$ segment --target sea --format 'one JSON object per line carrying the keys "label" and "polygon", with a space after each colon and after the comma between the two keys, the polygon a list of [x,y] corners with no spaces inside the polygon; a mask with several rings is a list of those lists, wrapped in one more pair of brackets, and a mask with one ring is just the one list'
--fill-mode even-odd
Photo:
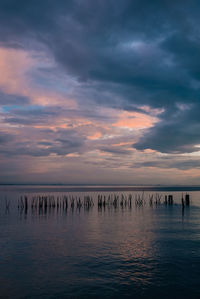
{"label": "sea", "polygon": [[[164,186],[53,186],[48,185],[44,186],[0,185],[0,298],[26,299],[39,298],[174,298],[200,298],[200,188],[183,186],[176,187]],[[189,205],[185,204],[185,195],[189,195]],[[169,195],[173,200],[169,203]]]}

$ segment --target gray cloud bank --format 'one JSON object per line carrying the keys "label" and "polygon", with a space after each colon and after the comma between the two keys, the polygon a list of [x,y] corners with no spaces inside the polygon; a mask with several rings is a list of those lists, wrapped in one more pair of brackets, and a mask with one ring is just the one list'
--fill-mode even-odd
{"label": "gray cloud bank", "polygon": [[[48,52],[55,60],[60,68],[80,82],[83,95],[84,92],[99,104],[131,110],[146,104],[153,108],[163,108],[164,112],[160,116],[160,122],[144,133],[140,140],[132,146],[141,151],[148,148],[167,153],[181,153],[196,151],[195,145],[200,143],[200,123],[199,119],[200,103],[200,41],[199,37],[200,25],[200,1],[172,1],[110,0],[92,1],[94,0],[74,1],[32,0],[26,1],[0,0],[0,46],[30,49],[41,49]],[[9,117],[8,122],[12,123],[19,122],[19,117]],[[31,121],[27,117],[20,115],[20,119],[23,123]],[[5,102],[5,96],[0,95],[1,104]],[[15,98],[9,97],[10,103],[15,103]],[[98,97],[93,98],[94,93],[98,93]],[[22,102],[28,100],[20,98]]]}

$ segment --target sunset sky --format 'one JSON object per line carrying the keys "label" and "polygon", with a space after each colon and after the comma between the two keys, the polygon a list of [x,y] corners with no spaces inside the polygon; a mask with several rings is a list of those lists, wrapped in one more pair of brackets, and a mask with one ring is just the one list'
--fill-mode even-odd
{"label": "sunset sky", "polygon": [[0,171],[0,183],[52,183],[87,184],[199,184],[200,180],[200,1],[137,0],[0,0]]}

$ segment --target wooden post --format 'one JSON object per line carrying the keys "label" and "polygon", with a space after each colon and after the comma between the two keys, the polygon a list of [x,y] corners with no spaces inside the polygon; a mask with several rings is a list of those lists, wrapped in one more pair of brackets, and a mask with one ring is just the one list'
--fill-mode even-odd
{"label": "wooden post", "polygon": [[185,196],[185,200],[186,206],[189,206],[190,204],[190,198],[189,194],[186,194]]}
{"label": "wooden post", "polygon": [[173,195],[168,195],[168,204],[172,205],[173,203]]}

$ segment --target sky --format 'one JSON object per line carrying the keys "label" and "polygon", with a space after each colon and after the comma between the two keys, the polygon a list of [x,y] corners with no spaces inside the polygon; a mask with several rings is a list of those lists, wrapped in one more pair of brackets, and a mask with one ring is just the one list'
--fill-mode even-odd
{"label": "sky", "polygon": [[0,0],[0,183],[55,183],[78,184],[188,184],[199,184],[200,180],[200,2],[180,0],[67,0]]}

